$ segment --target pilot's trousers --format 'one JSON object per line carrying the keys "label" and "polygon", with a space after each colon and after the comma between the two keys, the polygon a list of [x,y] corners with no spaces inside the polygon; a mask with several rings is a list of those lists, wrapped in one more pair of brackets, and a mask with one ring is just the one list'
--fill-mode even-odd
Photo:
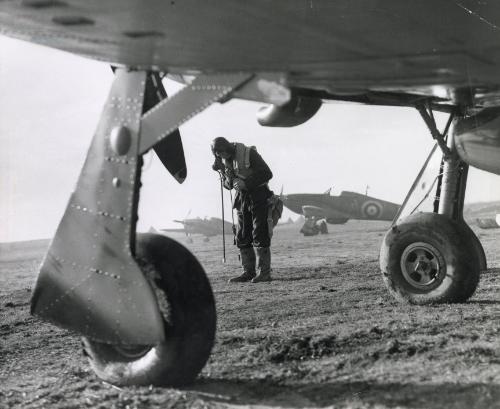
{"label": "pilot's trousers", "polygon": [[268,194],[251,195],[244,192],[240,193],[236,206],[238,217],[238,222],[236,238],[236,243],[239,248],[256,247],[270,247],[272,231],[268,221],[269,213],[269,204],[268,202],[269,196],[273,194],[267,189]]}

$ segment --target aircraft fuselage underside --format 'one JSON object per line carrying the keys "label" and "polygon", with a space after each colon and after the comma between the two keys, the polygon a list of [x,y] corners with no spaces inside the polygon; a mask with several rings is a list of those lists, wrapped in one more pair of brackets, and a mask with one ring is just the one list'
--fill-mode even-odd
{"label": "aircraft fuselage underside", "polygon": [[[179,74],[193,74],[223,72],[265,72],[286,73],[289,88],[323,91],[331,97],[370,101],[374,103],[402,103],[405,95],[424,96],[446,105],[463,99],[465,92],[476,107],[498,106],[500,73],[497,68],[500,62],[499,27],[500,4],[495,2],[411,1],[358,2],[349,0],[293,0],[272,2],[265,0],[240,1],[220,0],[216,4],[194,0],[172,1],[150,0],[98,0],[78,1],[14,0],[0,3],[0,33],[118,65]],[[389,95],[401,95],[399,99],[379,97],[378,93]]]}

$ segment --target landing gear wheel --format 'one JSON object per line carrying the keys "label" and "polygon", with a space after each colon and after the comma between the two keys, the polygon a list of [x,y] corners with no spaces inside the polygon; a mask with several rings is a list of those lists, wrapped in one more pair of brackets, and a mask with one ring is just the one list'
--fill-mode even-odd
{"label": "landing gear wheel", "polygon": [[456,222],[443,215],[432,213],[419,213],[410,216],[391,228],[384,238],[380,253],[380,267],[382,271],[384,281],[390,292],[395,298],[401,301],[413,304],[425,304],[465,302],[474,292],[478,284],[481,261],[476,242],[477,238],[464,222]]}
{"label": "landing gear wheel", "polygon": [[[479,271],[481,272],[487,270],[487,265],[486,256],[482,245],[479,239],[475,234],[468,224],[464,221],[462,221],[463,227],[468,233],[470,235],[472,242],[472,248],[476,255],[478,259],[479,265]],[[464,293],[463,295],[465,299],[470,298],[473,294],[479,282],[480,276],[479,274],[477,275],[471,275],[469,278],[469,282],[466,283],[464,287]]]}
{"label": "landing gear wheel", "polygon": [[487,269],[487,262],[485,252],[483,247],[479,239],[474,232],[467,223],[466,224],[464,220],[463,225],[464,223],[464,228],[468,230],[473,239],[474,249],[476,252],[479,258],[480,266],[480,271],[483,271]]}
{"label": "landing gear wheel", "polygon": [[83,338],[84,350],[89,359],[90,365],[99,377],[108,382],[119,385],[145,385],[149,384],[178,386],[192,382],[208,360],[214,340],[216,324],[215,302],[209,282],[202,267],[196,259],[185,247],[168,237],[151,234],[138,235],[136,257],[137,262],[153,288],[165,323],[165,342],[157,345],[114,345],[97,342],[87,338]]}

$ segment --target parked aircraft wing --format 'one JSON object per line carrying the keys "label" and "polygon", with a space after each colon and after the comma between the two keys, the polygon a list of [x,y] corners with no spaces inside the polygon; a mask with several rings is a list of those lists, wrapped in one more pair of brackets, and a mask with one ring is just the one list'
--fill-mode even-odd
{"label": "parked aircraft wing", "polygon": [[164,232],[179,232],[183,233],[187,231],[184,229],[168,228],[161,228],[163,229],[159,229],[159,231]]}

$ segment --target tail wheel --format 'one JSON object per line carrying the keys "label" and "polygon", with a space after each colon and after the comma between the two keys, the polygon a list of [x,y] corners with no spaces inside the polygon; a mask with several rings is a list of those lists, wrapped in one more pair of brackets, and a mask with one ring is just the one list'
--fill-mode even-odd
{"label": "tail wheel", "polygon": [[165,341],[157,345],[114,345],[97,342],[87,338],[83,339],[84,349],[91,366],[98,376],[108,382],[119,385],[182,385],[193,381],[208,360],[215,336],[216,320],[215,303],[211,287],[202,267],[196,259],[185,247],[173,240],[164,236],[146,234],[138,236],[137,244],[136,259],[154,290],[165,324]]}
{"label": "tail wheel", "polygon": [[392,295],[398,300],[414,304],[423,304],[464,302],[474,293],[479,281],[479,273],[481,269],[481,260],[474,233],[462,222],[456,222],[442,215],[431,213],[419,213],[410,216],[400,223],[392,227],[386,235],[381,248],[380,257],[380,265],[385,283]]}

